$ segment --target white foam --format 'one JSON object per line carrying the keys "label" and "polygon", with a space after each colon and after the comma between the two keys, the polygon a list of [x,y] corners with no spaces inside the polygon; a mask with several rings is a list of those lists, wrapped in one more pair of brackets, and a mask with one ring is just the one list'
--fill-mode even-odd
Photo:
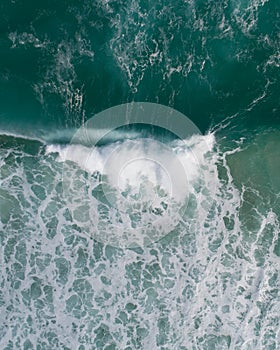
{"label": "white foam", "polygon": [[[174,229],[187,209],[189,197],[193,195],[199,202],[202,188],[215,192],[217,176],[215,169],[215,158],[209,156],[215,143],[214,135],[203,136],[196,135],[187,140],[179,140],[164,144],[152,139],[139,139],[116,142],[103,146],[91,148],[76,144],[67,146],[53,145],[47,147],[47,153],[57,152],[59,160],[65,162],[63,176],[64,196],[68,204],[69,209],[78,225],[82,225],[86,231],[100,241],[119,246],[144,245],[159,239]],[[107,207],[105,216],[99,208],[100,203]],[[211,201],[211,195],[203,205],[207,207]],[[85,176],[81,176],[80,170],[85,171]],[[88,178],[87,173],[94,175]],[[98,177],[94,176],[99,173]]]}
{"label": "white foam", "polygon": [[182,195],[187,191],[186,187],[197,180],[201,174],[201,170],[206,161],[206,154],[213,148],[215,141],[214,134],[209,134],[204,136],[196,135],[187,140],[179,140],[166,144],[159,143],[153,139],[147,139],[127,140],[112,143],[104,146],[92,148],[76,144],[64,146],[60,145],[49,145],[45,148],[47,153],[58,153],[60,161],[71,161],[76,163],[82,169],[90,173],[99,172],[104,175],[107,175],[112,186],[117,187],[124,191],[128,185],[138,189],[142,182],[149,182],[155,186],[159,186],[176,198],[182,200]]}

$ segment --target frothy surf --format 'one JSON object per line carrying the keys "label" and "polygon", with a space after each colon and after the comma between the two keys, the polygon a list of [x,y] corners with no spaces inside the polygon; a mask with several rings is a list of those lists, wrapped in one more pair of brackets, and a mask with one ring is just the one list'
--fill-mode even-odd
{"label": "frothy surf", "polygon": [[[25,331],[32,328],[27,340],[31,343],[40,343],[42,339],[58,348],[65,347],[78,348],[82,342],[94,347],[99,340],[106,347],[125,348],[132,339],[139,348],[159,347],[161,343],[170,348],[188,348],[190,344],[200,349],[218,348],[227,349],[241,349],[255,345],[263,349],[279,342],[279,330],[275,325],[278,315],[278,298],[279,244],[277,239],[279,224],[276,208],[265,208],[257,198],[265,194],[253,192],[249,186],[237,187],[237,175],[231,170],[238,157],[251,150],[239,143],[235,150],[216,142],[214,135],[210,134],[172,143],[168,145],[183,164],[186,160],[189,175],[187,208],[173,201],[169,207],[162,206],[162,213],[155,209],[165,200],[164,191],[157,193],[161,201],[143,213],[143,199],[135,197],[139,184],[138,169],[142,169],[142,164],[131,173],[130,168],[120,174],[137,185],[128,201],[114,203],[106,200],[97,192],[100,181],[97,171],[101,174],[109,154],[122,145],[133,157],[146,155],[147,146],[138,140],[129,140],[122,143],[97,147],[93,158],[90,148],[79,145],[56,145],[42,146],[39,152],[30,154],[19,145],[13,148],[4,145],[1,149],[1,228],[4,253],[2,257],[5,268],[1,277],[1,284],[7,293],[1,295],[1,314],[3,318],[1,329],[1,347],[6,348],[15,336],[19,344],[27,344]],[[158,236],[146,235],[149,239],[146,245],[133,235],[145,222],[154,222]],[[156,168],[148,167],[145,175],[168,191],[164,176],[159,176]],[[128,333],[128,324],[138,331],[135,336]],[[122,249],[120,242],[127,246],[131,243],[138,243],[127,249]],[[45,324],[53,335],[45,334]],[[110,186],[110,179],[104,176],[103,180]],[[124,181],[119,188],[127,188]],[[151,150],[156,145],[150,140]],[[65,198],[65,188],[70,190]],[[128,232],[124,230],[128,227],[134,228]],[[71,181],[71,186],[66,187],[67,181]],[[155,189],[151,186],[148,195]]]}

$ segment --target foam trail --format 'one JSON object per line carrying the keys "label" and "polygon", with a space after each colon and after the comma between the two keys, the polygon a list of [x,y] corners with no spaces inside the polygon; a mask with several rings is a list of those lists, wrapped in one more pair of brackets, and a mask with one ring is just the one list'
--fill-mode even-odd
{"label": "foam trail", "polygon": [[[279,263],[278,248],[279,218],[273,201],[269,202],[267,194],[263,188],[253,192],[249,186],[236,187],[237,181],[245,162],[260,158],[262,147],[254,153],[241,143],[234,149],[223,148],[213,135],[207,135],[177,142],[167,145],[177,157],[185,161],[191,180],[188,187],[188,203],[178,205],[175,200],[167,202],[164,191],[153,192],[158,196],[150,204],[148,195],[155,189],[151,186],[146,198],[137,196],[137,188],[125,197],[116,198],[108,204],[100,191],[100,177],[93,172],[103,167],[111,152],[121,152],[121,145],[134,156],[147,154],[148,148],[138,140],[130,140],[96,148],[98,163],[86,162],[88,169],[81,160],[89,156],[89,148],[79,145],[45,145],[38,154],[30,155],[18,146],[14,149],[1,147],[1,178],[0,201],[1,237],[3,244],[1,284],[7,293],[0,293],[2,322],[0,327],[1,347],[6,348],[15,338],[22,349],[24,345],[46,342],[49,348],[78,348],[82,343],[94,348],[96,340],[105,348],[111,345],[117,349],[127,348],[134,341],[138,348],[160,348],[162,343],[168,348],[220,349],[271,348],[279,341]],[[132,237],[151,221],[160,237],[149,236],[154,243],[125,249],[117,247],[113,238],[127,240],[126,233],[131,233],[131,241],[140,237]],[[69,174],[69,198],[62,195],[61,173]],[[162,180],[162,186],[168,178],[156,177],[156,170],[152,167],[144,174],[154,181]],[[276,136],[267,135],[268,142],[278,142]],[[128,324],[132,324],[137,334],[128,332]],[[154,140],[149,140],[150,150],[156,150]],[[132,173],[137,184],[137,171]],[[129,167],[127,177],[132,177]],[[46,326],[52,334],[46,333]]]}

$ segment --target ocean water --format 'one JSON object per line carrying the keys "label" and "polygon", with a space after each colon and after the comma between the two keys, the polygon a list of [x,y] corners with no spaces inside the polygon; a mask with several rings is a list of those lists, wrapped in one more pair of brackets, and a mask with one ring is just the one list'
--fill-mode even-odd
{"label": "ocean water", "polygon": [[[5,350],[18,349],[67,349],[222,350],[280,350],[280,22],[280,4],[279,0],[164,1],[129,0],[57,1],[1,0],[0,7],[0,226],[1,251],[0,298],[0,348]],[[142,102],[172,107],[193,122],[198,131],[182,140],[171,133],[176,119],[170,117],[167,132],[158,128],[161,116],[151,115],[147,123],[116,129],[106,134],[100,129],[90,129],[89,139],[98,132],[104,136],[93,150],[87,142],[79,142],[75,135],[105,110],[119,105]]]}

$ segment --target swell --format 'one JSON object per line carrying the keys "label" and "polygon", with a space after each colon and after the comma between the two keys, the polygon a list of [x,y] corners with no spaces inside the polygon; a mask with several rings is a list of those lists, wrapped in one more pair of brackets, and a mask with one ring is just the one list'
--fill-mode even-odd
{"label": "swell", "polygon": [[0,43],[2,68],[0,77],[1,101],[0,128],[6,132],[16,132],[37,137],[58,130],[77,128],[96,113],[112,106],[133,101],[157,102],[174,108],[186,115],[204,132],[225,118],[234,117],[232,123],[238,128],[250,129],[260,125],[279,124],[279,45],[277,23],[279,4],[275,1],[250,0],[245,8],[242,1],[223,1],[214,6],[211,2],[178,2],[172,6],[165,1],[157,1],[152,4],[130,0],[126,2],[120,1],[97,2],[87,1],[73,5],[39,4],[22,9],[22,17],[17,17],[21,3],[16,7],[12,4],[2,4],[3,21],[2,38]]}

